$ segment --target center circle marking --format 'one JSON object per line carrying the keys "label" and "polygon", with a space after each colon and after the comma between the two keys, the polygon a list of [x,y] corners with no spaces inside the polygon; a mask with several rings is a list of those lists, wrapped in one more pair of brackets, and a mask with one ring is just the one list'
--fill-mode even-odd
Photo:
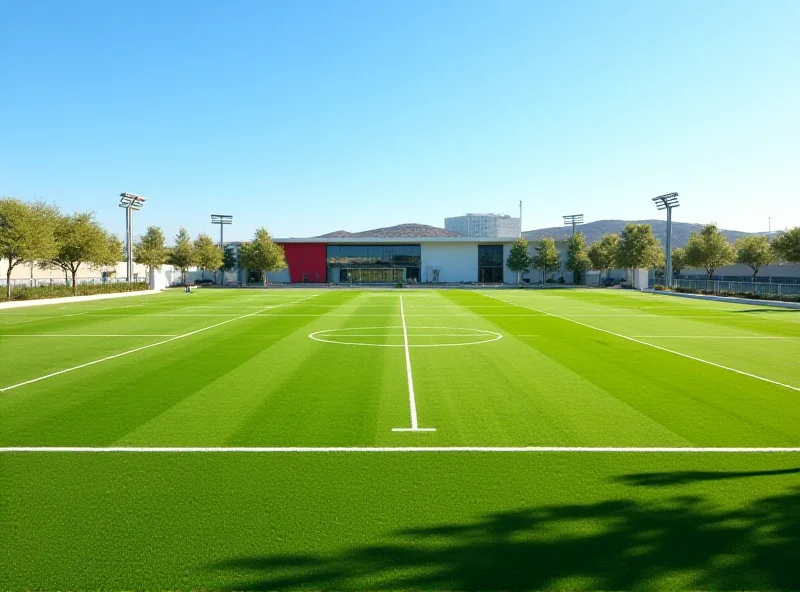
{"label": "center circle marking", "polygon": [[[453,327],[406,327],[410,348],[437,347],[454,347],[485,344],[502,339],[502,334],[492,331],[477,329]],[[403,337],[403,326],[384,326],[382,327],[362,327],[321,330],[308,334],[310,339],[320,342],[338,345],[349,345],[373,347],[405,347]],[[369,340],[377,338],[381,339],[390,338],[396,343],[370,343]],[[435,339],[440,341],[435,343],[417,343],[421,340]]]}

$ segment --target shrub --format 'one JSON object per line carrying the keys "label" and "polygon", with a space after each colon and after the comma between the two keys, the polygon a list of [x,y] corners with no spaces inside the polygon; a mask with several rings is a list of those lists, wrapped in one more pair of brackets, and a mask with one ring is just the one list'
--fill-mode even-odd
{"label": "shrub", "polygon": [[[11,301],[17,301],[69,297],[73,296],[72,287],[67,285],[48,285],[33,287],[24,286],[11,288]],[[76,289],[76,295],[81,296],[148,290],[147,282],[127,282],[125,283],[87,284],[77,284]],[[0,301],[6,301],[4,290],[0,296]]]}

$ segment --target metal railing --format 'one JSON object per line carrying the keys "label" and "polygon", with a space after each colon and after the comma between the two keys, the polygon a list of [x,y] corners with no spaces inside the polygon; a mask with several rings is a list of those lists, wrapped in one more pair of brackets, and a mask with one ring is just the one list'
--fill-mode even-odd
{"label": "metal railing", "polygon": [[[56,285],[71,285],[71,279],[59,278],[27,278],[23,279],[10,279],[12,288],[17,287],[36,287]],[[84,278],[76,278],[76,284],[83,285],[97,285],[121,283],[127,283],[127,278],[123,277],[109,277],[104,279],[96,277]],[[6,286],[7,282],[5,278],[0,278],[0,286]],[[140,277],[133,280],[135,282],[145,281],[146,277]]]}
{"label": "metal railing", "polygon": [[[751,275],[721,275],[715,274],[710,279],[714,281],[752,283],[795,284],[800,284],[800,277],[776,276],[756,276],[755,281]],[[676,274],[676,279],[699,281],[706,281],[705,276]],[[663,277],[661,277],[657,283],[663,284]]]}
{"label": "metal railing", "polygon": [[687,280],[679,279],[673,281],[673,287],[717,294],[753,294],[762,297],[779,297],[793,295],[800,295],[800,284],[793,284],[758,282],[726,281],[718,280]]}

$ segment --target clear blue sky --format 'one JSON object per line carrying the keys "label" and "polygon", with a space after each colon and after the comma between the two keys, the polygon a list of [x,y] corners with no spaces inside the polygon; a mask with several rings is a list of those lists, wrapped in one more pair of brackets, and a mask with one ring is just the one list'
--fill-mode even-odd
{"label": "clear blue sky", "polygon": [[800,224],[800,8],[799,1],[490,1],[482,2],[425,0],[146,2],[0,0],[0,195],[47,199],[68,211],[91,210],[116,233],[124,229],[123,213],[115,204],[120,191],[138,192],[150,201],[136,216],[137,232],[154,223],[171,235],[181,226],[214,234],[208,214],[229,213],[236,218],[226,237],[244,239],[262,224],[276,236],[306,236],[338,229],[359,230],[407,222],[443,225],[443,217],[473,211],[516,213],[519,200],[524,201],[524,229],[560,225],[562,214],[585,213],[586,219],[659,217],[649,198],[677,190],[683,202],[674,219],[751,231],[766,230],[769,215],[774,229]]}

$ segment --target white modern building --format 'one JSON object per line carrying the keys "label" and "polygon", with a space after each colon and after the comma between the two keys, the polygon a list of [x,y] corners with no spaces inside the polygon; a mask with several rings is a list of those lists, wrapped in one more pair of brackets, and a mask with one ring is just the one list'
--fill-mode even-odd
{"label": "white modern building", "polygon": [[521,233],[521,220],[517,217],[488,213],[468,213],[462,216],[445,218],[445,229],[464,236],[477,237],[489,237],[498,238],[519,237]]}

